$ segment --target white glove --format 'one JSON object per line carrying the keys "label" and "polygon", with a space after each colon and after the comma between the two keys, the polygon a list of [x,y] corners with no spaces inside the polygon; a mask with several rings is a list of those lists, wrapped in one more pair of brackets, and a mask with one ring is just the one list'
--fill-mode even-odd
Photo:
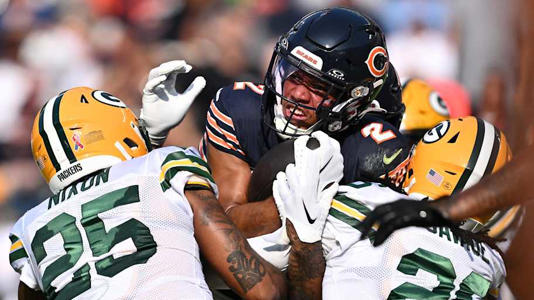
{"label": "white glove", "polygon": [[150,71],[147,82],[143,90],[142,107],[140,117],[143,121],[148,133],[150,140],[153,145],[160,146],[164,143],[169,131],[180,123],[184,117],[192,103],[205,86],[206,82],[204,78],[200,76],[196,77],[186,90],[181,94],[177,92],[175,87],[177,75],[181,73],[187,73],[193,68],[183,60],[177,60],[164,63]]}
{"label": "white glove", "polygon": [[295,164],[290,164],[286,167],[285,172],[279,172],[273,184],[273,196],[281,217],[283,226],[285,226],[286,218],[292,222],[301,241],[311,243],[320,241],[332,200],[338,189],[339,182],[343,176],[343,158],[340,151],[339,143],[322,132],[315,132],[311,135],[321,143],[317,149],[311,149],[306,146],[310,136],[301,136],[294,142]]}

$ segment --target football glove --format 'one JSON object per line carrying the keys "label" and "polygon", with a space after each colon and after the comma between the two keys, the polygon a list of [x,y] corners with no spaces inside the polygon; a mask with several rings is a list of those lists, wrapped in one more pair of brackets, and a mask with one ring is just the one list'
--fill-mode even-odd
{"label": "football glove", "polygon": [[294,143],[295,157],[295,164],[290,164],[286,167],[285,172],[279,172],[273,184],[273,196],[281,217],[283,226],[285,226],[286,218],[292,222],[301,241],[308,243],[320,241],[332,200],[338,189],[339,182],[343,176],[343,158],[340,151],[339,143],[322,132],[318,132],[311,135],[318,140],[312,143],[320,142],[314,150],[309,142],[310,136],[299,137]]}
{"label": "football glove", "polygon": [[368,215],[359,228],[362,234],[360,239],[365,239],[369,233],[372,227],[376,222],[379,226],[374,237],[374,246],[379,246],[396,230],[410,226],[426,227],[433,226],[442,226],[455,227],[454,223],[443,216],[443,215],[438,209],[431,206],[427,200],[420,201],[404,199],[378,206]]}
{"label": "football glove", "polygon": [[140,118],[143,122],[148,134],[151,143],[156,146],[161,146],[164,142],[170,130],[179,124],[182,120],[195,99],[205,86],[206,82],[204,78],[200,76],[196,77],[186,90],[182,93],[178,93],[175,88],[176,84],[177,75],[183,73],[187,73],[193,68],[183,60],[176,60],[163,63],[150,71],[147,81],[143,90],[142,107]]}

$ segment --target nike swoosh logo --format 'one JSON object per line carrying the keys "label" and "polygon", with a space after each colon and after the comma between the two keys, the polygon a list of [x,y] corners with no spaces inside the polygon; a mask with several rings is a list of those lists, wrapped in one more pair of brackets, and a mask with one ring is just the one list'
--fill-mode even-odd
{"label": "nike swoosh logo", "polygon": [[320,170],[319,173],[320,173],[325,169],[332,159],[334,157],[330,157],[330,158]]}
{"label": "nike swoosh logo", "polygon": [[[317,218],[313,219],[310,216],[306,206],[303,200],[303,205],[307,219],[310,224],[314,224]],[[330,158],[326,163],[320,170],[319,173],[321,173],[326,167],[330,162],[332,159],[332,157],[330,157]]]}
{"label": "nike swoosh logo", "polygon": [[316,221],[316,219],[312,219],[310,216],[305,204],[303,200],[303,204],[305,212],[307,218],[309,223],[312,224]]}
{"label": "nike swoosh logo", "polygon": [[384,155],[383,158],[383,163],[387,165],[391,164],[392,161],[401,153],[403,149],[401,148],[402,149],[398,149],[395,153],[388,157],[385,153]]}

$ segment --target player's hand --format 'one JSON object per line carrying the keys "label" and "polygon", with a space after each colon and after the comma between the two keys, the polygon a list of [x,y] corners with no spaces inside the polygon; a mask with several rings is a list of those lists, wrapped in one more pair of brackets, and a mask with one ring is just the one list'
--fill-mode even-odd
{"label": "player's hand", "polygon": [[378,206],[370,213],[362,223],[360,229],[362,233],[361,239],[366,238],[375,222],[379,226],[376,232],[373,245],[378,246],[382,244],[395,230],[410,226],[426,227],[433,226],[447,226],[451,227],[455,225],[451,221],[444,217],[442,213],[436,208],[430,205],[428,201],[424,200],[418,201],[404,199]]}
{"label": "player's hand", "polygon": [[143,121],[148,133],[151,143],[156,146],[161,146],[165,140],[170,130],[181,122],[192,103],[205,86],[206,82],[204,78],[200,76],[196,77],[186,90],[182,93],[178,93],[175,88],[176,84],[177,75],[183,73],[187,73],[193,68],[183,60],[176,60],[163,63],[150,71],[147,81],[143,90],[142,107],[140,117]]}
{"label": "player's hand", "polygon": [[309,144],[310,136],[299,137],[294,143],[295,151],[295,164],[290,164],[286,167],[285,172],[279,172],[273,184],[273,195],[281,217],[283,226],[287,218],[292,222],[301,241],[311,243],[320,241],[332,200],[338,189],[339,183],[343,175],[343,160],[340,150],[339,143],[322,132],[311,134],[316,140]]}

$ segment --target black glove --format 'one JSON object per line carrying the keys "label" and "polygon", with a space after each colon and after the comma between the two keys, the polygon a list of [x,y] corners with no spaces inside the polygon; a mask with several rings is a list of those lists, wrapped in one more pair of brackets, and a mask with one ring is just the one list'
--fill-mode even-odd
{"label": "black glove", "polygon": [[368,215],[359,228],[362,233],[361,239],[366,238],[374,223],[378,223],[379,227],[374,236],[374,246],[379,246],[387,239],[392,232],[398,229],[410,226],[426,227],[433,226],[456,226],[452,222],[444,217],[440,211],[435,208],[430,206],[427,200],[418,201],[404,199],[378,206]]}

